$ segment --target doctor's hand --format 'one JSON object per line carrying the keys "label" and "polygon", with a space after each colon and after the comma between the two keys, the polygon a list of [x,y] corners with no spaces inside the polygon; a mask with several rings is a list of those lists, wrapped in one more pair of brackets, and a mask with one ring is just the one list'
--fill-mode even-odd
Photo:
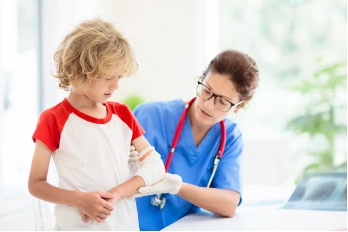
{"label": "doctor's hand", "polygon": [[140,197],[144,196],[149,195],[164,193],[176,194],[180,191],[182,184],[182,179],[179,175],[175,174],[165,173],[163,177],[160,181],[153,185],[152,186],[144,187],[139,188],[139,193],[132,196],[135,197]]}
{"label": "doctor's hand", "polygon": [[140,152],[136,151],[135,146],[131,145],[130,148],[129,158],[128,162],[131,170],[133,174],[136,173],[140,166],[140,162],[139,160],[140,158],[139,153]]}

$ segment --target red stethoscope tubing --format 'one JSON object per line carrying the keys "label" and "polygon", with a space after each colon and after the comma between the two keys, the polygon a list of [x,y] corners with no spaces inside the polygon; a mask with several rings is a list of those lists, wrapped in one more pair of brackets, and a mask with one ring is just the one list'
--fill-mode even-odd
{"label": "red stethoscope tubing", "polygon": [[[178,141],[184,124],[187,113],[189,106],[193,103],[196,98],[196,97],[192,99],[187,103],[186,102],[185,108],[181,116],[175,132],[171,147],[171,149],[165,164],[165,169],[167,173],[169,168],[169,167]],[[224,151],[226,140],[226,130],[224,122],[224,120],[222,120],[221,122],[220,120],[221,132],[221,140],[219,148],[215,159],[221,159],[222,156]]]}

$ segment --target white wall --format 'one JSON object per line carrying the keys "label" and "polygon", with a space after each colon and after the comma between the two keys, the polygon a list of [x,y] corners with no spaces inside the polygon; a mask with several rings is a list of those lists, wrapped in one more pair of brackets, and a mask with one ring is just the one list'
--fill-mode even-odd
{"label": "white wall", "polygon": [[4,169],[6,168],[3,164],[6,157],[3,155],[5,154],[4,149],[5,128],[4,105],[4,91],[7,86],[5,88],[5,74],[8,82],[9,75],[13,68],[15,59],[14,51],[16,50],[16,46],[15,39],[11,36],[16,35],[15,31],[16,17],[15,11],[16,3],[11,1],[0,0],[0,59],[0,110],[0,202],[5,191],[1,191],[4,186],[5,178],[5,173]]}
{"label": "white wall", "polygon": [[[23,27],[22,20],[27,17],[19,17],[25,15],[19,15],[19,2],[2,0],[0,10],[0,73],[1,77],[0,84],[0,155],[0,187],[5,190],[0,192],[0,201],[6,199],[6,207],[0,207],[0,210],[11,210],[14,205],[9,203],[8,199],[18,196],[22,197],[28,194],[27,187],[27,176],[29,172],[34,146],[31,137],[35,127],[37,118],[37,82],[35,44],[22,50],[21,47],[26,38],[20,37],[21,33],[17,30]],[[31,30],[31,35],[35,36],[35,23],[26,29]],[[4,99],[9,100],[9,104],[4,111]],[[23,11],[29,13],[28,8]],[[3,97],[6,93],[6,98]]]}
{"label": "white wall", "polygon": [[243,154],[242,174],[245,186],[249,186],[284,185],[292,185],[293,169],[289,137],[282,137],[270,139],[266,138],[248,138],[248,136],[244,137],[245,146]]}
{"label": "white wall", "polygon": [[[3,176],[2,169],[3,171],[2,164],[3,166],[2,157],[2,141],[3,133],[2,135],[3,129],[2,130],[3,127],[3,107],[4,109],[3,102],[3,84],[4,86],[3,79],[2,61],[2,57],[0,54],[0,199],[2,199],[3,187]],[[3,9],[2,4],[3,4],[3,0],[0,0],[0,51],[2,50],[2,37],[1,35],[4,33],[2,29],[3,27],[1,26],[3,22],[3,15],[4,15],[1,9]]]}
{"label": "white wall", "polygon": [[119,31],[127,37],[133,47],[139,66],[137,73],[131,78],[122,80],[119,91],[115,93],[113,100],[120,100],[129,95],[135,93],[142,95],[148,100],[161,100],[181,97],[185,99],[191,98],[194,94],[196,77],[200,75],[206,66],[206,61],[205,1],[193,0],[180,0],[176,1],[164,0],[131,0],[125,1],[119,0],[87,1],[77,0],[73,1],[63,0],[58,1],[46,0],[43,4],[43,54],[44,94],[44,109],[59,102],[65,95],[64,90],[58,90],[56,82],[49,72],[53,69],[53,53],[66,34],[70,32],[81,20],[97,17],[112,22]]}

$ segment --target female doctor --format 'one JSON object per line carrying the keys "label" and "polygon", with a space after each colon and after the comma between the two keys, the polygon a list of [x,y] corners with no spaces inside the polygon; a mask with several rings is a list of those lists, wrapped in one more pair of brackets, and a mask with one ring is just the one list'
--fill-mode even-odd
{"label": "female doctor", "polygon": [[257,66],[253,59],[241,52],[233,50],[226,50],[217,55],[211,62],[197,83],[196,97],[187,102],[179,99],[166,102],[157,102],[145,103],[139,106],[134,110],[134,114],[141,125],[146,130],[145,137],[155,148],[161,156],[167,172],[180,175],[183,181],[177,180],[168,174],[162,182],[147,189],[148,193],[170,192],[171,193],[140,197],[136,199],[140,228],[142,230],[160,230],[178,220],[187,214],[197,212],[199,208],[203,208],[219,215],[227,217],[233,217],[237,206],[241,203],[241,156],[243,149],[243,143],[242,134],[236,123],[226,117],[230,114],[236,113],[251,99],[258,84],[259,75]]}

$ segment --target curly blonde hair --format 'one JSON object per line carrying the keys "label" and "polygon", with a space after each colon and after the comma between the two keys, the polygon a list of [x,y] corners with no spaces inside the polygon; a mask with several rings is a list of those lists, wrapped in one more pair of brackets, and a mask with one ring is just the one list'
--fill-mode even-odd
{"label": "curly blonde hair", "polygon": [[91,80],[106,78],[114,74],[116,70],[125,76],[130,76],[137,68],[137,64],[132,50],[126,39],[116,30],[112,24],[99,19],[95,19],[82,22],[69,34],[65,38],[58,48],[54,55],[56,69],[56,73],[52,75],[59,80],[59,87],[69,91],[72,85],[80,90],[84,88],[89,84]]}

